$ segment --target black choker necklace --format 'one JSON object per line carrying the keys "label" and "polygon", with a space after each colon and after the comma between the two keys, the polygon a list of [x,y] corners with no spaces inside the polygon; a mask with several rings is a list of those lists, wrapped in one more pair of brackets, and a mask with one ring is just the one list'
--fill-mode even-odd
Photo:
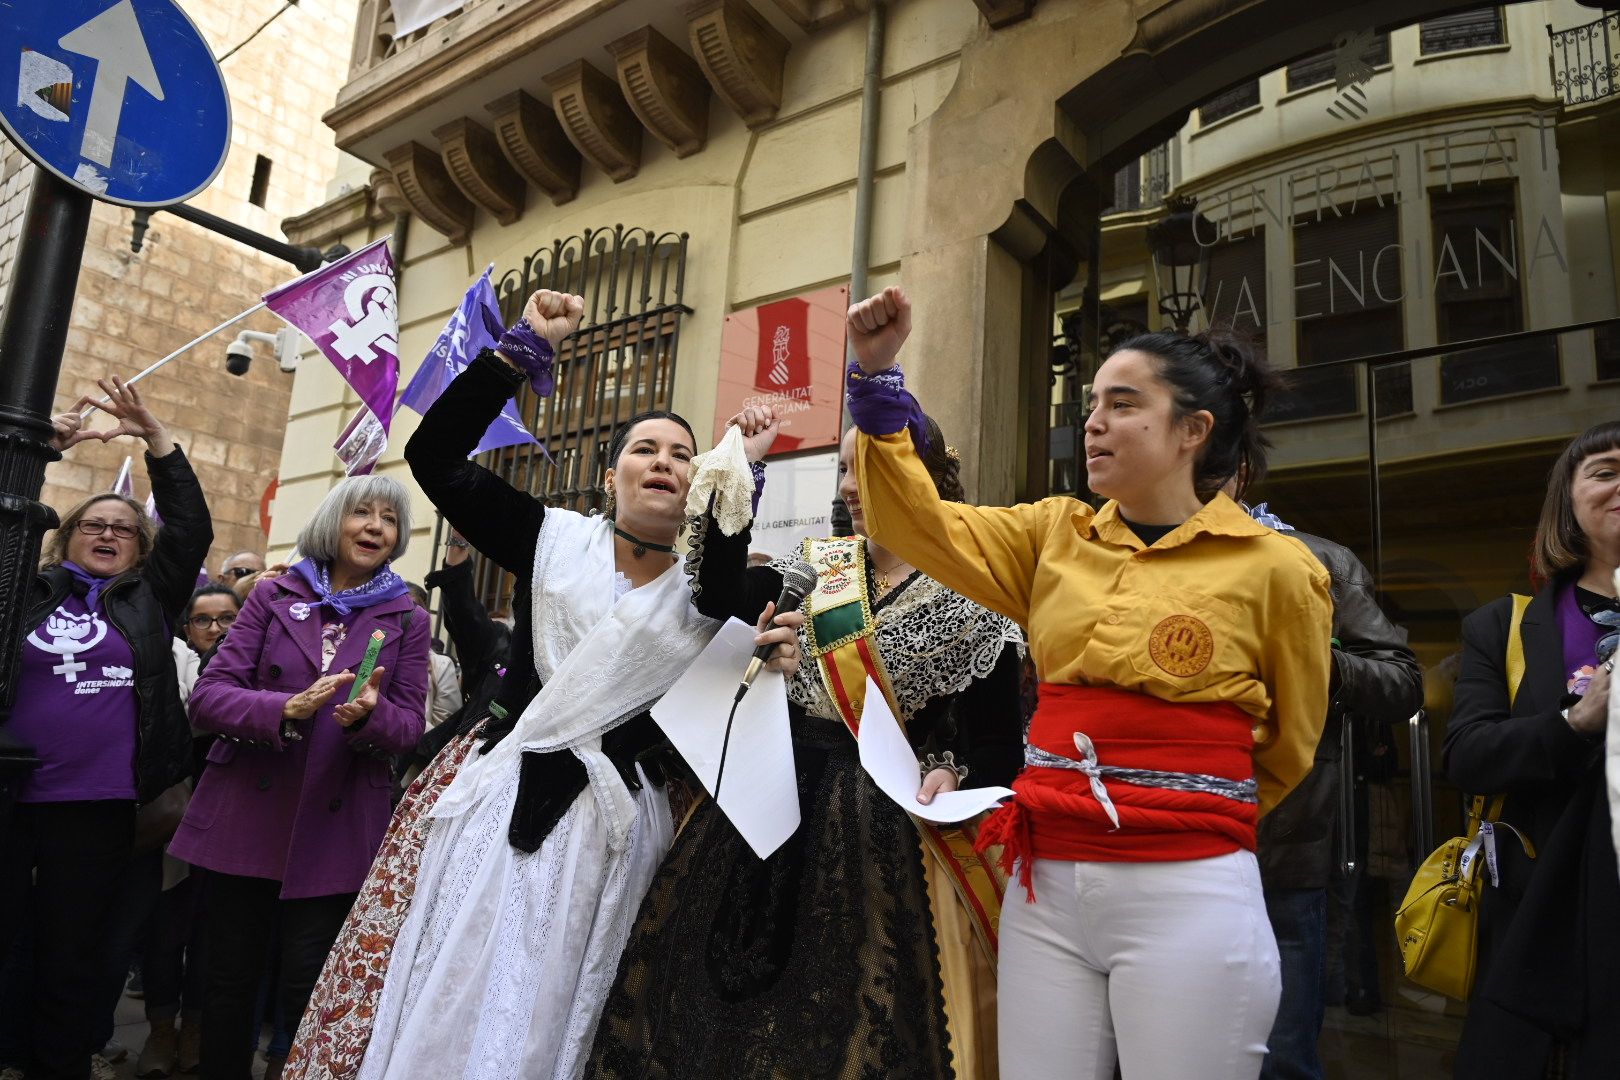
{"label": "black choker necklace", "polygon": [[632,553],[638,559],[646,554],[649,549],[672,555],[675,550],[673,545],[665,545],[643,541],[615,525],[613,531],[616,536],[633,544]]}

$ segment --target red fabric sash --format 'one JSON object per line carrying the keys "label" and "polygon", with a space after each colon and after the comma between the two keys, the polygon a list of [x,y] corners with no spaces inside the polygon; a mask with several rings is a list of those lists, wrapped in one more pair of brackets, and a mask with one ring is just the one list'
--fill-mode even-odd
{"label": "red fabric sash", "polygon": [[[1257,805],[1203,792],[1186,792],[1139,785],[1104,776],[1103,782],[1120,818],[1117,830],[1082,773],[1072,769],[1026,766],[1012,785],[1017,796],[995,812],[980,831],[978,850],[1001,845],[1000,866],[1010,874],[1017,859],[1020,879],[1033,901],[1032,868],[1033,859],[1072,861],[1175,861],[1214,857],[1243,848],[1254,851]],[[1099,765],[1212,775],[1238,781],[1252,779],[1252,716],[1230,703],[1174,703],[1127,690],[1043,683],[1028,737],[1028,744],[1078,761],[1074,733],[1083,731],[1095,744]]]}

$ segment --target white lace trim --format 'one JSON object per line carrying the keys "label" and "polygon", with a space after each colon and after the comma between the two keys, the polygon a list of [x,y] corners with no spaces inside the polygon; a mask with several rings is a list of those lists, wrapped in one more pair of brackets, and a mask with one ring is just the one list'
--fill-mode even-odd
{"label": "white lace trim", "polygon": [[[876,646],[906,721],[933,699],[961,692],[973,681],[989,676],[1008,643],[1016,646],[1021,659],[1026,652],[1025,636],[1017,624],[955,593],[921,573],[890,602],[877,612]],[[838,712],[826,691],[816,664],[808,658],[809,639],[801,628],[800,645],[806,658],[788,684],[788,698],[822,719],[839,720]],[[772,567],[782,572],[796,560],[773,561]]]}

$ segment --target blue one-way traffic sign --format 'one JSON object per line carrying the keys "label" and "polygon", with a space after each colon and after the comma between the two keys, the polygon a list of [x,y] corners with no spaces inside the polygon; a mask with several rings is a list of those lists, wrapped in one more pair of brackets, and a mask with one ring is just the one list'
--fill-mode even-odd
{"label": "blue one-way traffic sign", "polygon": [[223,78],[210,49],[188,16],[171,0],[0,0],[0,128],[38,164],[100,199],[134,207],[162,206],[184,201],[207,187],[222,166],[230,144],[230,105]]}

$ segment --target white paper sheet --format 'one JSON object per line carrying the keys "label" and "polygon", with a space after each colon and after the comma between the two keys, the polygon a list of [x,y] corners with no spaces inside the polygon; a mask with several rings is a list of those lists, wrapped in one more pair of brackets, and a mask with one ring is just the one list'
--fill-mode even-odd
{"label": "white paper sheet", "polygon": [[922,786],[915,751],[909,743],[881,691],[869,675],[858,737],[860,761],[878,787],[897,804],[915,816],[936,823],[953,823],[963,821],[995,806],[1002,800],[1014,794],[1011,789],[1003,787],[972,788],[936,794],[930,804],[919,803],[916,797]]}
{"label": "white paper sheet", "polygon": [[[783,675],[767,670],[760,673],[736,710],[718,804],[758,856],[765,859],[793,834],[801,821]],[[727,621],[709,645],[652,710],[653,717],[712,796],[731,705],[754,648],[754,629],[734,618]]]}

